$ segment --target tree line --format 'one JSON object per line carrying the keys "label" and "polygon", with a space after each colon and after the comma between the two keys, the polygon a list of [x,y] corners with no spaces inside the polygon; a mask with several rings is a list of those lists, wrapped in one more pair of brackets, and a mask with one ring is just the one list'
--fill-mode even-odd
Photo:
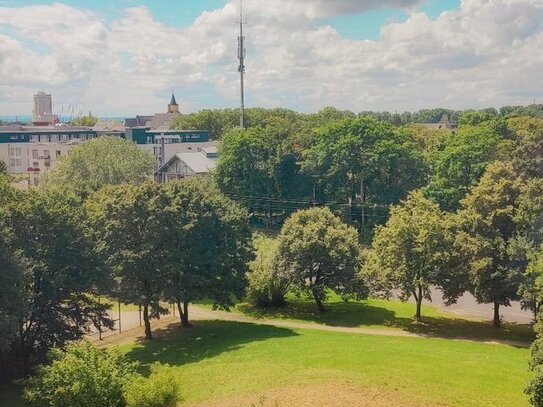
{"label": "tree line", "polygon": [[[246,211],[219,192],[211,180],[202,178],[161,185],[142,178],[142,168],[153,169],[149,154],[121,139],[108,137],[90,141],[79,146],[46,176],[43,188],[26,191],[15,189],[6,175],[0,177],[0,274],[3,283],[0,288],[0,375],[4,378],[28,375],[35,365],[44,361],[47,352],[53,348],[63,348],[67,342],[81,338],[93,330],[106,330],[113,327],[114,322],[108,313],[108,305],[99,297],[106,297],[142,306],[146,338],[152,339],[151,320],[166,312],[162,305],[166,302],[176,304],[183,327],[189,324],[189,303],[204,298],[213,301],[216,307],[228,308],[235,297],[240,297],[244,287],[244,275],[251,252],[250,247],[251,235]],[[85,172],[96,156],[109,157],[99,171]],[[54,175],[69,172],[76,168],[88,175],[66,179]],[[112,153],[118,147],[123,154],[113,157]]]}

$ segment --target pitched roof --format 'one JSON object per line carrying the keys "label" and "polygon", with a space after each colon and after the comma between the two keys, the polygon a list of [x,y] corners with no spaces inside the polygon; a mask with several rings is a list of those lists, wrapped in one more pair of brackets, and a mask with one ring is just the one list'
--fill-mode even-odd
{"label": "pitched roof", "polygon": [[95,131],[100,132],[109,132],[107,131],[116,132],[123,132],[125,131],[125,127],[122,121],[121,120],[109,119],[100,119],[92,129]]}
{"label": "pitched roof", "polygon": [[171,126],[172,121],[180,114],[178,113],[156,113],[145,125],[152,130],[169,130]]}
{"label": "pitched roof", "polygon": [[172,92],[171,100],[170,101],[170,105],[177,105],[176,99],[174,93]]}

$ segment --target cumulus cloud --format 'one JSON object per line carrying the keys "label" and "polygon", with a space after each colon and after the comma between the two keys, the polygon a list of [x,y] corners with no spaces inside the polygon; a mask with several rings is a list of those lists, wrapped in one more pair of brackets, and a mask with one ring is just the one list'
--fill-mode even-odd
{"label": "cumulus cloud", "polygon": [[[543,3],[539,0],[463,0],[460,10],[445,12],[434,20],[413,8],[422,1],[414,0],[363,1],[357,0],[256,0],[245,2],[248,17],[247,34],[247,80],[248,104],[258,106],[284,106],[306,111],[332,105],[357,111],[373,109],[409,110],[440,105],[456,108],[522,103],[543,97],[543,84],[540,79],[543,69]],[[165,94],[172,87],[177,88],[184,109],[193,110],[208,106],[226,105],[233,106],[237,103],[238,87],[236,52],[238,1],[231,1],[219,9],[203,13],[187,28],[175,28],[157,21],[145,6],[127,8],[119,18],[107,22],[96,13],[59,4],[22,7],[0,7],[0,102],[0,114],[20,109],[25,97],[29,111],[31,94],[40,87],[55,92],[57,103],[82,104],[100,114],[113,114],[153,112],[163,108]],[[322,23],[322,17],[336,14],[361,13],[384,5],[410,10],[407,21],[384,25],[377,40],[355,40],[342,37],[335,28]],[[206,97],[188,93],[206,91]]]}

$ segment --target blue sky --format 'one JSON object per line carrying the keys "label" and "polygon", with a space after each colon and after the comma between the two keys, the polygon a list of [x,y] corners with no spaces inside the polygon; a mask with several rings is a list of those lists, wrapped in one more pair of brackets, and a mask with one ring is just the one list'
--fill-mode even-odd
{"label": "blue sky", "polygon": [[[315,111],[328,105],[355,111],[370,110],[404,111],[437,106],[463,108],[521,104],[543,99],[543,86],[539,78],[543,68],[543,60],[537,57],[543,47],[543,2],[532,0],[343,0],[244,0],[248,22],[246,29],[248,54],[246,84],[248,106],[285,107],[303,111]],[[183,110],[188,112],[210,107],[236,107],[239,99],[236,53],[236,24],[239,0],[56,0],[0,0],[0,115],[28,113],[31,108],[31,94],[40,89],[52,92],[57,107],[72,105],[104,115],[126,115],[161,111],[171,89],[175,89]]]}

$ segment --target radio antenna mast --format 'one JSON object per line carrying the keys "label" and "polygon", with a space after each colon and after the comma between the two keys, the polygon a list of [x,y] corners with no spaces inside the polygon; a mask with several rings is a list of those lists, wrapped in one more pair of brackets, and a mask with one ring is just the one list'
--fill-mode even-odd
{"label": "radio antenna mast", "polygon": [[244,62],[246,57],[245,38],[243,34],[243,0],[240,0],[240,19],[239,23],[240,27],[240,34],[238,37],[238,56],[239,62],[238,71],[240,74],[240,93],[241,97],[240,114],[240,126],[243,130],[245,128],[244,99],[244,84],[245,64]]}

